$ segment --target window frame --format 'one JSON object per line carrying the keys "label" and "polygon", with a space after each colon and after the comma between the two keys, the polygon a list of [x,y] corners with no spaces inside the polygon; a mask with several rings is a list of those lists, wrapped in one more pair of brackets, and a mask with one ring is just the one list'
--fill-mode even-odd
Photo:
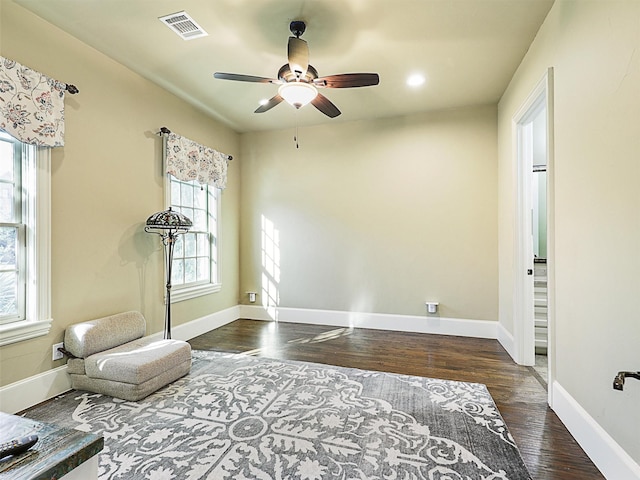
{"label": "window frame", "polygon": [[[213,235],[215,241],[216,259],[213,258],[213,248],[210,244],[211,251],[210,258],[210,272],[215,272],[215,280],[211,282],[211,274],[209,281],[200,283],[184,285],[176,285],[172,283],[171,294],[171,304],[219,292],[222,288],[220,248],[221,242],[220,228],[221,198],[220,190],[213,186],[204,185],[203,188],[214,189],[216,208],[215,216],[216,232],[209,231],[209,235]],[[166,208],[174,207],[171,191],[171,174],[165,174],[165,200]],[[181,235],[179,241],[183,240],[184,235]],[[175,180],[179,182],[188,183],[178,179]],[[165,266],[165,277],[166,275],[166,264]],[[166,293],[164,300],[166,304]],[[207,202],[209,201],[207,196]]]}
{"label": "window frame", "polygon": [[[27,262],[26,253],[25,225],[24,220],[26,213],[23,208],[24,202],[22,193],[23,163],[23,158],[27,149],[22,142],[0,131],[0,141],[5,142],[12,147],[12,161],[13,177],[11,181],[0,181],[3,184],[12,184],[12,197],[13,201],[12,210],[12,219],[0,223],[0,227],[15,229],[15,272],[17,276],[17,286],[15,294],[16,298],[17,314],[0,316],[0,326],[24,320],[26,316],[26,266]],[[3,269],[2,271],[12,271]]]}
{"label": "window frame", "polygon": [[[50,205],[51,193],[51,149],[46,147],[38,147],[22,143],[21,173],[21,189],[23,193],[22,203],[24,240],[26,245],[24,250],[26,266],[24,270],[25,278],[25,319],[0,324],[0,346],[14,343],[48,334],[52,325],[50,292],[51,278],[51,210]],[[0,131],[3,136],[8,135]]]}

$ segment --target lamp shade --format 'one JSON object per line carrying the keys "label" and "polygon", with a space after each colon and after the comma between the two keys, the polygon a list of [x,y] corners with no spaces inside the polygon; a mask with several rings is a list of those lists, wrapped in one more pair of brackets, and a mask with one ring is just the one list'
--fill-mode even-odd
{"label": "lamp shade", "polygon": [[279,95],[287,101],[291,105],[298,109],[312,101],[317,95],[317,90],[314,86],[304,82],[291,82],[281,85],[278,91]]}
{"label": "lamp shade", "polygon": [[153,229],[166,229],[189,230],[192,226],[192,221],[184,215],[178,212],[173,211],[171,207],[167,210],[152,214],[146,221],[146,227]]}

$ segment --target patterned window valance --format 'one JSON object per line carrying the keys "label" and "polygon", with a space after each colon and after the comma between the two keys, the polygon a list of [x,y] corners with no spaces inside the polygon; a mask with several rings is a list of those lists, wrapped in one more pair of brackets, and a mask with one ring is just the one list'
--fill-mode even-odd
{"label": "patterned window valance", "polygon": [[226,188],[227,174],[227,162],[230,157],[220,152],[174,133],[169,133],[164,135],[166,140],[165,152],[166,156],[166,172],[183,181],[190,181],[195,180],[202,185],[211,185],[221,189]]}
{"label": "patterned window valance", "polygon": [[0,56],[0,128],[22,142],[35,145],[52,147],[64,145],[64,96],[67,85],[9,59]]}

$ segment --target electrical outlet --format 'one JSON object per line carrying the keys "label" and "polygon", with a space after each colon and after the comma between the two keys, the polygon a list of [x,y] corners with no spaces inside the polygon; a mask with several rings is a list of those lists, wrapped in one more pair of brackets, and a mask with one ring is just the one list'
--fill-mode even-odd
{"label": "electrical outlet", "polygon": [[52,360],[59,360],[63,358],[65,356],[61,353],[63,352],[58,351],[58,348],[63,348],[64,344],[65,343],[57,343],[52,346]]}
{"label": "electrical outlet", "polygon": [[427,313],[430,314],[436,314],[437,312],[439,303],[437,302],[432,302],[426,301],[428,302],[425,302],[427,309]]}

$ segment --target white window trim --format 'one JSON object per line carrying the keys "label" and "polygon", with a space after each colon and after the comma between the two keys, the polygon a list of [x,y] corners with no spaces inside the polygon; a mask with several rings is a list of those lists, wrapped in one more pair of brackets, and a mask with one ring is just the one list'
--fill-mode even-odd
{"label": "white window trim", "polygon": [[[181,288],[176,290],[172,289],[171,294],[171,304],[186,300],[218,292],[220,291],[222,287],[220,283],[213,284],[208,282],[207,284]],[[165,296],[165,304],[166,302],[166,294]]]}
{"label": "white window trim", "polygon": [[36,228],[27,228],[27,268],[26,319],[21,321],[0,325],[0,346],[18,342],[48,334],[52,325],[50,292],[51,276],[51,261],[50,256],[51,234],[51,215],[50,202],[51,180],[51,153],[50,148],[38,147],[35,155],[27,155],[25,160],[28,164],[27,168],[23,170],[23,184],[27,185],[27,191],[29,196],[27,200],[27,225],[33,224]]}
{"label": "white window trim", "polygon": [[[218,226],[216,239],[218,255],[215,269],[216,271],[216,283],[206,283],[185,287],[177,287],[173,286],[171,290],[171,304],[219,292],[222,288],[221,275],[221,259],[220,255],[221,241],[220,216],[221,210],[221,192],[219,191],[217,195],[216,208],[216,222]],[[172,206],[171,197],[171,180],[169,174],[165,174],[165,208],[167,209]],[[166,305],[166,292],[163,299]],[[166,265],[165,267],[165,279],[166,277]]]}

